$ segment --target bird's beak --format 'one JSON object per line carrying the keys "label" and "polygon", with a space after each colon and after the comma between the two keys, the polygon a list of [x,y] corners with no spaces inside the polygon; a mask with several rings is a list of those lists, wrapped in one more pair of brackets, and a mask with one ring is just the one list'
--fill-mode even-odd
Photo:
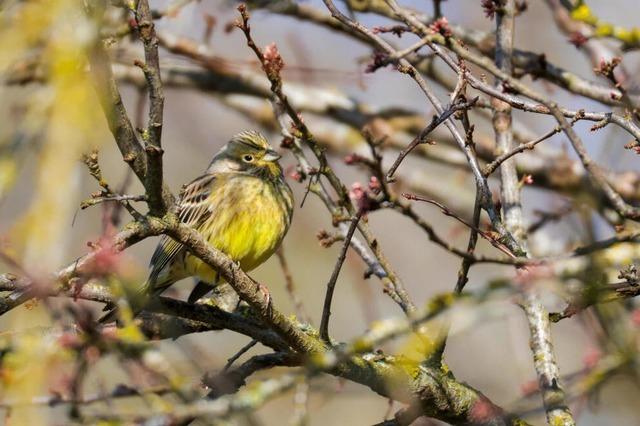
{"label": "bird's beak", "polygon": [[280,159],[282,157],[279,153],[272,149],[268,149],[265,154],[263,158],[263,160],[271,162],[274,162]]}

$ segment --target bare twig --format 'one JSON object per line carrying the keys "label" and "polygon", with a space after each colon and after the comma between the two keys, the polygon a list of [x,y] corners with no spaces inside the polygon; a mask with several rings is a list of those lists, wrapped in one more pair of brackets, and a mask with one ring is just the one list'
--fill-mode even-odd
{"label": "bare twig", "polygon": [[584,294],[580,294],[572,297],[569,301],[568,305],[560,312],[555,312],[549,313],[549,317],[552,322],[558,322],[564,319],[569,318],[593,305],[603,303],[607,303],[636,297],[640,295],[640,284],[637,282],[621,282],[619,283],[610,284],[598,289],[595,295],[588,291]]}
{"label": "bare twig", "polygon": [[446,108],[439,116],[434,116],[428,126],[419,133],[416,137],[405,149],[401,150],[397,158],[387,172],[386,177],[387,181],[392,180],[393,175],[404,159],[404,158],[420,144],[426,143],[426,138],[434,129],[447,120],[448,120],[451,115],[458,111],[471,108],[477,102],[478,98],[477,97],[468,102],[463,102],[455,103]]}
{"label": "bare twig", "polygon": [[510,149],[509,151],[505,152],[497,157],[490,163],[484,167],[483,172],[486,177],[490,175],[501,166],[501,164],[517,154],[528,150],[532,150],[538,144],[548,139],[562,130],[558,127],[555,128],[536,139],[532,141],[524,143]]}
{"label": "bare twig", "polygon": [[352,220],[347,233],[335,266],[327,286],[320,328],[320,335],[323,340],[328,343],[331,342],[328,329],[329,325],[329,320],[331,313],[331,307],[334,290],[342,266],[346,257],[347,251],[359,221],[363,213],[361,210]]}
{"label": "bare twig", "polygon": [[625,202],[623,198],[617,193],[608,181],[604,171],[597,163],[592,160],[580,138],[559,109],[556,103],[551,102],[547,104],[552,114],[559,124],[565,134],[569,139],[572,146],[578,155],[582,163],[597,187],[601,189],[609,201],[620,215],[626,218],[640,221],[640,209],[632,206]]}
{"label": "bare twig", "polygon": [[89,199],[82,201],[80,206],[83,210],[91,206],[105,202],[114,201],[125,204],[125,202],[133,201],[137,202],[142,201],[147,201],[147,195],[125,195],[127,194],[118,195],[114,194],[114,195],[99,196]]}
{"label": "bare twig", "polygon": [[233,364],[238,359],[256,345],[258,342],[257,340],[253,339],[246,345],[241,348],[238,352],[228,359],[223,369],[223,371],[227,371]]}
{"label": "bare twig", "polygon": [[[435,200],[422,197],[412,194],[406,193],[402,195],[409,200],[415,200],[432,204],[438,207],[447,216],[452,217],[473,231],[480,235],[486,240],[499,250],[501,251],[511,258],[515,258],[515,257],[508,247],[498,241],[490,233],[480,230],[477,225],[470,223],[458,215],[442,204]],[[462,256],[463,258],[471,260],[472,259],[466,256]]]}
{"label": "bare twig", "polygon": [[[479,233],[478,231],[481,211],[477,195],[474,205],[474,209],[471,229],[467,248],[467,252],[470,256],[474,255]],[[472,261],[467,258],[464,258],[460,267],[455,288],[455,293],[461,293],[468,281],[468,276]]]}

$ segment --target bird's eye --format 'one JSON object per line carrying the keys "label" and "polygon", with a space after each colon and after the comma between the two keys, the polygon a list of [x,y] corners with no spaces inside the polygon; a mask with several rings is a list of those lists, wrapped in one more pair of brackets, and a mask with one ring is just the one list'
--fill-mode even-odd
{"label": "bird's eye", "polygon": [[254,159],[255,158],[251,155],[244,155],[243,158],[244,161],[247,162],[252,162]]}

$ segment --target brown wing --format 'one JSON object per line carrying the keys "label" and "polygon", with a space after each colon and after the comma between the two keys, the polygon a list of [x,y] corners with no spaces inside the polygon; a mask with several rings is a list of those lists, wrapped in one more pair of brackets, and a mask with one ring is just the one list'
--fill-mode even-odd
{"label": "brown wing", "polygon": [[[179,210],[178,215],[181,222],[191,227],[196,228],[211,216],[212,213],[207,200],[210,195],[216,175],[208,174],[195,179],[184,188],[179,204]],[[149,283],[152,288],[155,286],[158,275],[179,255],[181,255],[184,249],[183,245],[179,243],[167,236],[163,236],[160,241],[150,261],[150,270]]]}

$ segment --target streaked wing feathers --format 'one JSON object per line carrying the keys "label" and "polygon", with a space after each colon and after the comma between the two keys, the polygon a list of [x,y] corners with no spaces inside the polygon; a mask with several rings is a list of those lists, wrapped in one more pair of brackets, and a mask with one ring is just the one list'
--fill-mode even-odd
{"label": "streaked wing feathers", "polygon": [[[206,202],[211,193],[215,175],[207,174],[195,179],[184,188],[179,204],[179,210],[178,215],[181,222],[193,228],[196,228],[211,216],[212,213],[207,202]],[[150,282],[154,284],[158,276],[184,248],[181,244],[167,236],[163,236],[160,241],[151,259],[150,264],[151,271],[150,276]]]}

